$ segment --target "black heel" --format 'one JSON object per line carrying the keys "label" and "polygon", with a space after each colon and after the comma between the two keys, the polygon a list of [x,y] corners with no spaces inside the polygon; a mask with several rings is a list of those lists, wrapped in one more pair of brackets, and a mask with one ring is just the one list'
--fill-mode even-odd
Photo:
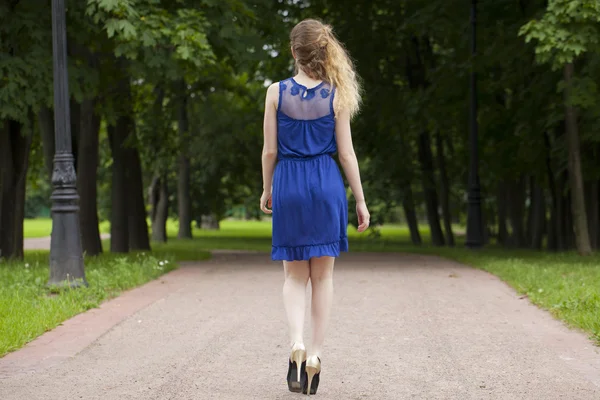
{"label": "black heel", "polygon": [[320,382],[321,362],[320,357],[312,356],[307,359],[305,370],[306,368],[306,378],[303,383],[302,387],[303,387],[302,393],[304,394],[311,395],[316,394]]}
{"label": "black heel", "polygon": [[290,356],[287,377],[288,389],[292,392],[301,393],[305,383],[304,381],[306,376],[305,369],[306,363],[305,359],[306,355],[306,352],[303,345],[295,345]]}

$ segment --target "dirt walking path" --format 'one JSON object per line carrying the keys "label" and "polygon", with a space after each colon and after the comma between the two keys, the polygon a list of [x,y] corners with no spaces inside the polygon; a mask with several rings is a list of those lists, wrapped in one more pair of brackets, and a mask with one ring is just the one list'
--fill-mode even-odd
{"label": "dirt walking path", "polygon": [[[41,237],[39,238],[28,238],[24,239],[24,250],[50,250],[50,237]],[[110,238],[110,234],[101,234],[100,236],[102,240]]]}
{"label": "dirt walking path", "polygon": [[[458,400],[503,399],[507,400],[600,399],[600,351],[582,334],[571,330],[534,306],[492,275],[438,258],[416,255],[351,253],[340,258],[336,267],[334,313],[324,352],[321,385],[315,398],[337,400],[387,399]],[[295,399],[301,395],[288,392],[286,382],[288,343],[286,320],[281,300],[282,271],[279,264],[271,262],[266,254],[219,253],[209,262],[186,265],[156,281],[132,291],[68,322],[19,351],[0,359],[0,400],[68,399],[212,400]]]}

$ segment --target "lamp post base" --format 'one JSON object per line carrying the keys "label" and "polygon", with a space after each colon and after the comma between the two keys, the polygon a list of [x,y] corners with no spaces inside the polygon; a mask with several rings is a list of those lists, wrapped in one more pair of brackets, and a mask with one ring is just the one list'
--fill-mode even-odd
{"label": "lamp post base", "polygon": [[79,287],[88,285],[85,277],[78,211],[79,211],[78,201],[79,197],[76,190],[75,182],[76,178],[73,163],[73,155],[66,153],[57,153],[54,159],[54,169],[52,179],[54,190],[52,196],[52,229],[50,251],[50,279],[48,284],[52,286],[69,287]]}
{"label": "lamp post base", "polygon": [[468,196],[467,225],[466,239],[465,246],[472,249],[481,248],[484,244],[483,223],[482,219],[481,200],[480,188],[477,186],[470,188]]}
{"label": "lamp post base", "polygon": [[81,241],[79,234],[79,223],[77,214],[69,213],[53,213],[53,225],[50,250],[50,278],[48,285],[52,286],[69,287],[74,288],[88,285],[85,277]]}

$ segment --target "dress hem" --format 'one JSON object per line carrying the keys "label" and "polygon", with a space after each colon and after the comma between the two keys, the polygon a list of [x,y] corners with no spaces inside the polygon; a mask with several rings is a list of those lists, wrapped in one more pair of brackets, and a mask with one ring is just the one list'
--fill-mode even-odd
{"label": "dress hem", "polygon": [[321,244],[291,247],[281,246],[272,246],[271,257],[273,261],[304,261],[314,257],[320,257],[325,256],[338,257],[341,252],[348,252],[348,240],[346,236],[338,241],[326,244]]}

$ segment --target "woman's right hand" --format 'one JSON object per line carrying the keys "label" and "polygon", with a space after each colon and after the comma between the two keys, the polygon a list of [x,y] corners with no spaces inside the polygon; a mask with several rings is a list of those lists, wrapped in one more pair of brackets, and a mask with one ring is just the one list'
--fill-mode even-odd
{"label": "woman's right hand", "polygon": [[356,205],[356,210],[358,218],[358,232],[364,232],[369,227],[370,221],[370,216],[365,200],[361,201],[358,201]]}
{"label": "woman's right hand", "polygon": [[272,214],[272,195],[271,191],[264,190],[260,200],[260,209],[266,214]]}

